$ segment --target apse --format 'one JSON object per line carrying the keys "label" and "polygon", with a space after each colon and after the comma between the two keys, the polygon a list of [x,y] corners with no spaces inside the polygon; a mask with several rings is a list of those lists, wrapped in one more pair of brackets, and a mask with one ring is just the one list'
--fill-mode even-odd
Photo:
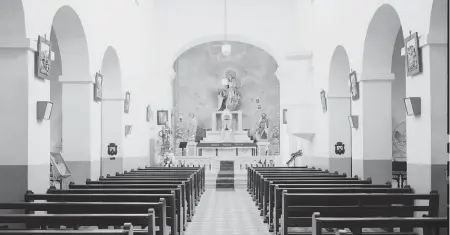
{"label": "apse", "polygon": [[[222,86],[222,80],[231,74],[236,80],[236,87],[240,94],[238,107],[233,107],[242,111],[242,128],[247,131],[250,136],[254,135],[257,123],[263,113],[265,113],[270,122],[269,132],[274,136],[271,140],[271,153],[275,154],[279,149],[279,130],[280,104],[279,83],[277,78],[274,74],[277,68],[277,63],[271,55],[262,49],[253,45],[237,41],[227,42],[231,47],[231,55],[223,55],[222,50],[223,41],[213,41],[193,47],[182,53],[175,63],[176,79],[174,88],[175,96],[175,106],[178,111],[174,112],[177,128],[186,128],[186,123],[190,118],[190,112],[197,115],[199,133],[196,138],[201,138],[202,132],[212,129],[211,112],[219,110],[218,92]],[[178,137],[183,140],[188,137]]]}

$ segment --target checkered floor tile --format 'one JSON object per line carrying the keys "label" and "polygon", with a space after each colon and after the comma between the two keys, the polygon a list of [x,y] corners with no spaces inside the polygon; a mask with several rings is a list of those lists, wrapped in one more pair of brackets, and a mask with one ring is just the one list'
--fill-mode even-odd
{"label": "checkered floor tile", "polygon": [[186,235],[270,235],[267,224],[264,224],[255,205],[247,191],[245,189],[223,190],[208,189],[202,196],[200,203],[196,209],[196,213],[192,222],[188,224]]}

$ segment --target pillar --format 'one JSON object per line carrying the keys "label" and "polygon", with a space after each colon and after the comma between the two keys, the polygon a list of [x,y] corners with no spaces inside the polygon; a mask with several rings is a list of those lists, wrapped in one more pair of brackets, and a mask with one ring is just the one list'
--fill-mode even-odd
{"label": "pillar", "polygon": [[[329,118],[328,117],[329,137],[329,142],[327,148],[329,148],[329,171],[333,172],[337,171],[342,174],[345,173],[349,176],[351,175],[351,159],[352,154],[351,149],[352,149],[351,128],[348,121],[348,117],[350,114],[350,107],[351,101],[349,96],[344,96],[334,95],[330,93],[327,97],[327,111]],[[344,154],[337,154],[335,150],[335,146],[340,141],[344,146]]]}
{"label": "pillar", "polygon": [[423,72],[412,77],[407,78],[407,97],[421,97],[421,116],[407,116],[406,120],[407,126],[407,175],[408,183],[414,189],[416,193],[428,193],[432,190],[437,190],[440,195],[440,216],[446,216],[447,193],[446,172],[446,166],[448,159],[447,149],[448,137],[446,129],[447,124],[446,93],[448,79],[447,70],[448,63],[447,58],[447,42],[435,40],[429,36],[420,43],[422,47],[422,58]]}
{"label": "pillar", "polygon": [[[124,97],[104,97],[101,102],[102,110],[101,117],[102,115],[102,124],[101,128],[102,132],[101,137],[101,175],[105,176],[108,174],[115,175],[116,172],[123,172],[124,168],[124,163],[123,152],[124,146],[123,142],[124,136],[123,111],[124,105]],[[108,145],[113,144],[117,145],[117,155],[108,155]]]}
{"label": "pillar", "polygon": [[2,72],[0,99],[0,131],[0,201],[4,202],[21,201],[26,190],[32,190],[36,193],[45,193],[49,186],[50,166],[50,120],[36,120],[37,101],[50,101],[50,81],[35,77],[35,61],[36,43],[34,39],[22,38],[24,39],[11,41],[3,41],[0,45],[0,68]]}
{"label": "pillar", "polygon": [[359,82],[360,93],[360,99],[352,103],[352,115],[359,116],[358,129],[352,129],[352,161],[353,175],[357,175],[362,178],[372,178],[373,184],[383,184],[391,181],[392,175],[392,144],[391,83],[395,77],[394,74],[382,74],[363,77]]}
{"label": "pillar", "polygon": [[101,145],[100,141],[101,135],[100,103],[94,102],[93,95],[93,76],[80,74],[82,75],[73,75],[69,76],[63,75],[59,79],[62,84],[62,115],[63,119],[62,130],[62,154],[72,174],[69,180],[73,181],[78,184],[85,183],[87,178],[96,179],[100,176],[100,149]]}

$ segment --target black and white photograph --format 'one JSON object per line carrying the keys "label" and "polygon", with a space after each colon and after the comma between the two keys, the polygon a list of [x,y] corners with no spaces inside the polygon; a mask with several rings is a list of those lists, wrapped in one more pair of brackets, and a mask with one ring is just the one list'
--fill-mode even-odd
{"label": "black and white photograph", "polygon": [[0,235],[73,235],[77,234],[94,235],[437,235],[449,235],[449,57],[449,0],[76,0],[0,0],[0,78],[2,91],[0,125]]}

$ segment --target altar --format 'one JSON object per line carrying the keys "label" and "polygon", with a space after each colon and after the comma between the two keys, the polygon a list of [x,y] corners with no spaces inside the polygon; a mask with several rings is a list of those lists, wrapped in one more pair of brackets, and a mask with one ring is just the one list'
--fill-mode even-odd
{"label": "altar", "polygon": [[[219,157],[251,156],[256,156],[257,152],[257,144],[250,139],[247,132],[242,130],[242,111],[230,111],[226,108],[225,110],[213,112],[212,117],[212,126],[211,131],[207,131],[204,139],[195,145],[195,150],[191,148],[191,152],[198,156]],[[194,148],[194,142],[190,145]]]}
{"label": "altar", "polygon": [[[187,144],[187,151],[189,156],[199,156],[210,157],[231,158],[239,156],[267,156],[268,152],[268,147],[270,144],[267,140],[267,133],[265,138],[261,138],[257,143],[249,137],[248,131],[243,130],[242,113],[239,109],[240,94],[236,85],[236,78],[234,73],[227,72],[223,82],[224,88],[219,90],[218,97],[218,111],[213,111],[211,117],[211,129],[207,131],[204,139],[194,143],[192,138]],[[264,130],[266,128],[264,123]]]}

